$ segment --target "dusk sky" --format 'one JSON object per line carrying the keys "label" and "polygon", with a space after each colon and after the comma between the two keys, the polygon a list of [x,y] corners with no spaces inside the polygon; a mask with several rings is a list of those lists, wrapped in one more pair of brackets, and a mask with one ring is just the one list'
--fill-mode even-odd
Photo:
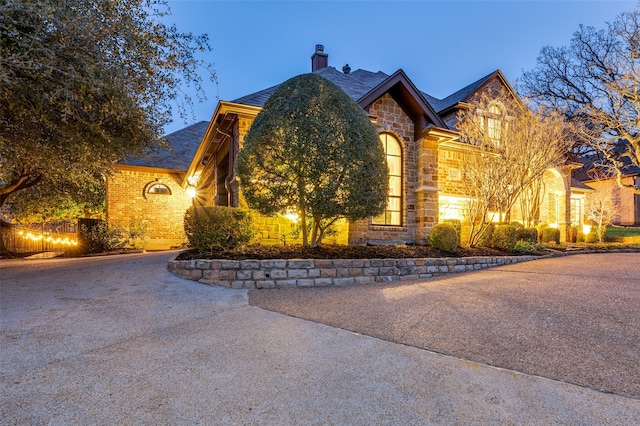
{"label": "dusk sky", "polygon": [[341,70],[347,62],[353,71],[359,68],[391,74],[402,68],[418,88],[441,99],[499,68],[513,85],[523,72],[534,67],[541,48],[546,45],[559,46],[567,45],[580,23],[602,29],[620,13],[635,8],[639,1],[606,0],[602,1],[543,1],[521,0],[497,1],[254,1],[169,0],[172,15],[166,18],[166,22],[176,24],[180,31],[209,34],[212,51],[203,58],[214,63],[218,78],[218,87],[208,83],[205,88],[208,101],[195,105],[195,120],[184,121],[178,117],[164,130],[168,134],[195,122],[210,119],[218,99],[229,101],[280,83],[296,75],[311,71],[311,57],[317,44],[323,44],[329,57],[329,65]]}

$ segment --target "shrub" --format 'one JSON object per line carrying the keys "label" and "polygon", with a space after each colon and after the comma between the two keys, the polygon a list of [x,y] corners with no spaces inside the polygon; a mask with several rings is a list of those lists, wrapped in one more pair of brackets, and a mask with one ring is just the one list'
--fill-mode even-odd
{"label": "shrub", "polygon": [[538,241],[541,242],[542,240],[542,236],[544,229],[546,229],[550,227],[546,224],[538,224],[536,227],[536,228],[538,232]]}
{"label": "shrub", "polygon": [[447,223],[452,225],[455,229],[459,237],[461,236],[462,228],[462,224],[460,220],[456,219],[445,219],[440,222],[442,223]]}
{"label": "shrub", "polygon": [[147,223],[141,220],[137,219],[132,219],[129,224],[128,231],[128,245],[135,249],[143,249],[148,239],[148,227]]}
{"label": "shrub", "polygon": [[590,233],[586,235],[585,240],[586,243],[597,243],[598,241],[598,237],[596,233],[590,232]]}
{"label": "shrub", "polygon": [[516,241],[522,240],[526,242],[530,242],[535,244],[538,240],[538,232],[536,228],[517,228],[516,231]]}
{"label": "shrub", "polygon": [[514,249],[515,252],[522,253],[535,253],[537,250],[537,246],[535,242],[528,241],[520,239],[516,243]]}
{"label": "shrub", "polygon": [[587,242],[586,241],[586,235],[582,232],[578,232],[576,239],[576,242],[581,243]]}
{"label": "shrub", "polygon": [[524,225],[519,222],[510,222],[509,225],[513,226],[517,229],[523,229],[524,227]]}
{"label": "shrub", "polygon": [[428,238],[429,240],[429,244],[434,248],[448,252],[455,252],[459,244],[459,236],[454,226],[448,223],[440,223],[435,225],[429,234]]}
{"label": "shrub", "polygon": [[128,243],[127,233],[123,228],[116,226],[109,227],[107,223],[102,221],[88,228],[85,224],[81,225],[81,231],[84,239],[87,245],[86,249],[88,253],[103,253],[123,249]]}
{"label": "shrub", "polygon": [[185,214],[184,221],[185,233],[192,247],[200,251],[207,251],[233,249],[247,245],[253,237],[252,221],[248,211],[236,208],[216,206],[212,207],[190,207]]}
{"label": "shrub", "polygon": [[555,228],[545,227],[542,231],[541,242],[546,243],[553,241],[557,244],[560,242],[560,233],[559,229]]}
{"label": "shrub", "polygon": [[477,245],[483,247],[492,247],[492,239],[495,226],[493,223],[489,223],[486,227],[482,235],[479,237]]}
{"label": "shrub", "polygon": [[492,239],[492,247],[508,251],[512,251],[514,249],[516,242],[516,228],[512,225],[499,225],[494,228]]}

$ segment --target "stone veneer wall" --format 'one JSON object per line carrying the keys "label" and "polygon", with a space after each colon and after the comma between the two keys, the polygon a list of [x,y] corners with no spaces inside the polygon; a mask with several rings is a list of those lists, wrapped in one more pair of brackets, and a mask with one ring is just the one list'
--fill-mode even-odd
{"label": "stone veneer wall", "polygon": [[342,260],[320,259],[286,260],[282,259],[270,260],[244,260],[240,261],[222,260],[204,260],[170,261],[167,268],[177,276],[210,285],[216,285],[240,289],[282,288],[340,286],[423,279],[446,274],[476,270],[537,259],[537,256],[490,256],[488,257],[448,258],[371,259],[352,259]]}
{"label": "stone veneer wall", "polygon": [[369,242],[383,241],[399,243],[414,242],[415,238],[416,206],[416,196],[415,192],[416,172],[414,130],[413,121],[406,115],[398,104],[389,94],[385,94],[370,106],[369,114],[376,117],[375,127],[379,133],[387,132],[394,135],[402,144],[403,154],[403,197],[402,226],[380,226],[371,224],[370,218],[349,224],[349,245],[363,245]]}

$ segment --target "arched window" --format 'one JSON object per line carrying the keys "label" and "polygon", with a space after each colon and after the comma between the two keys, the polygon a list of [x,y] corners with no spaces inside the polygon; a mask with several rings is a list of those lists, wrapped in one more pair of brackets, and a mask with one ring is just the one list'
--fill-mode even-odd
{"label": "arched window", "polygon": [[150,185],[149,184],[147,191],[148,194],[163,195],[171,195],[171,190],[165,185],[161,183],[154,183]]}
{"label": "arched window", "polygon": [[502,136],[503,125],[507,124],[503,122],[504,116],[504,112],[502,106],[496,103],[490,104],[489,110],[487,116],[487,131],[489,137],[496,147],[499,147]]}
{"label": "arched window", "polygon": [[372,223],[376,225],[381,225],[402,226],[402,197],[403,175],[402,148],[398,139],[391,134],[384,133],[379,136],[386,155],[389,172],[389,186],[387,198],[387,205],[383,214],[372,219]]}

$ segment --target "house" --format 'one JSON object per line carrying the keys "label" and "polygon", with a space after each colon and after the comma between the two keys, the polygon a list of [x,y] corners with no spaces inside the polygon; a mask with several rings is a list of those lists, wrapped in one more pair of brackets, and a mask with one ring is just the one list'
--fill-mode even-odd
{"label": "house", "polygon": [[576,172],[575,178],[592,188],[597,192],[605,192],[609,193],[618,213],[614,216],[612,224],[622,226],[640,226],[640,168],[634,165],[625,157],[621,160],[623,161],[621,182],[625,187],[619,186],[615,177],[610,177],[606,168],[601,167],[601,159],[596,155],[590,155],[582,158],[583,166]]}
{"label": "house", "polygon": [[129,158],[115,165],[116,172],[106,179],[106,218],[109,224],[116,224],[127,226],[136,220],[146,225],[150,238],[146,246],[147,249],[166,249],[180,246],[186,241],[182,224],[185,211],[194,203],[184,184],[186,173],[209,123],[203,121],[166,136],[166,147],[143,158]]}
{"label": "house", "polygon": [[[385,150],[390,172],[390,187],[386,212],[378,217],[342,225],[334,242],[354,244],[404,243],[425,244],[431,228],[443,218],[464,218],[464,169],[463,154],[469,147],[460,141],[455,126],[457,112],[476,102],[482,93],[497,93],[502,89],[515,93],[501,71],[497,70],[443,99],[438,99],[418,89],[402,69],[389,74],[358,69],[352,72],[348,65],[339,70],[330,66],[323,45],[317,45],[311,59],[311,71],[334,83],[363,108],[378,131]],[[175,234],[182,231],[182,215],[189,204],[243,207],[242,190],[235,172],[237,154],[254,118],[278,85],[231,101],[219,101],[210,122],[197,124],[197,130],[188,128],[169,136],[170,143],[186,154],[193,150],[189,163],[173,161],[179,157],[174,154],[126,162],[116,166],[122,173],[108,180],[107,218],[110,222],[126,220],[127,216],[144,218],[153,224],[152,239],[159,244],[169,242]],[[569,238],[570,227],[583,225],[582,215],[585,195],[590,189],[572,178],[573,164],[569,163],[564,167],[548,171],[545,177],[547,190],[540,213],[545,222],[561,230],[561,240]],[[284,217],[267,218],[258,216],[257,227],[259,241],[264,244],[281,242],[292,227],[291,220]],[[198,137],[202,131],[202,137],[186,142],[187,136]],[[187,199],[189,193],[197,195],[191,200]],[[156,191],[157,184],[167,186]]]}

